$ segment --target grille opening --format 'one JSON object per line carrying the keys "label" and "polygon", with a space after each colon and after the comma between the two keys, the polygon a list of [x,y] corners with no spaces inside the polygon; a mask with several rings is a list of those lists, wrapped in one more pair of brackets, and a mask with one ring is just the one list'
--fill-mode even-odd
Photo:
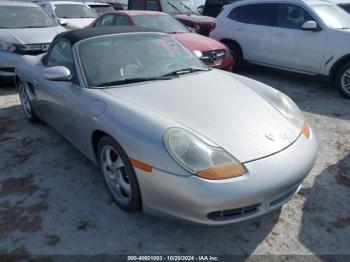
{"label": "grille opening", "polygon": [[297,186],[287,193],[283,195],[269,204],[270,207],[274,207],[279,205],[285,202],[293,196],[298,189],[299,187],[299,185]]}
{"label": "grille opening", "polygon": [[239,217],[247,216],[252,214],[258,211],[260,204],[256,204],[248,206],[234,209],[233,209],[218,211],[212,212],[207,215],[208,218],[212,220],[224,220],[231,219]]}

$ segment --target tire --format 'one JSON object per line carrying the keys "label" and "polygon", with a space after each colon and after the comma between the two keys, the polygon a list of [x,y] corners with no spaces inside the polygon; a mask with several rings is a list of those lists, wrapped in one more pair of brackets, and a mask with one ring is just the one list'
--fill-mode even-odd
{"label": "tire", "polygon": [[350,62],[348,62],[339,69],[336,76],[336,86],[339,93],[343,96],[348,99],[350,99]]}
{"label": "tire", "polygon": [[18,85],[18,89],[21,105],[22,108],[25,115],[28,120],[34,123],[35,123],[39,122],[39,118],[38,118],[30,101],[30,99],[28,95],[27,86],[22,82],[24,81],[19,80]]}
{"label": "tire", "polygon": [[141,210],[141,198],[135,171],[131,165],[127,156],[122,148],[115,140],[108,136],[103,136],[98,143],[98,160],[105,183],[110,194],[115,203],[122,209],[129,212],[135,212]]}
{"label": "tire", "polygon": [[232,68],[232,72],[236,72],[240,69],[243,62],[243,57],[242,52],[240,47],[237,43],[229,42],[231,43],[226,43],[227,47],[228,47],[233,58],[234,63]]}

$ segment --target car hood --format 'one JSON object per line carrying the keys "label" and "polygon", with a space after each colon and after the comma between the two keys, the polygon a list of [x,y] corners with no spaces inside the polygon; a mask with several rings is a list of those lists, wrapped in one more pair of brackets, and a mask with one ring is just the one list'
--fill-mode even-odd
{"label": "car hood", "polygon": [[282,150],[287,147],[299,137],[300,131],[269,103],[252,89],[246,85],[231,73],[225,73],[214,69],[209,72],[202,72],[184,76],[171,80],[139,83],[135,85],[130,85],[120,88],[104,89],[111,95],[138,105],[167,117],[193,132],[205,137],[231,154],[243,163],[267,156]]}
{"label": "car hood", "polygon": [[174,17],[181,20],[185,20],[190,21],[196,23],[204,23],[215,22],[215,19],[211,17],[207,16],[194,15],[188,14],[175,14]]}
{"label": "car hood", "polygon": [[95,19],[93,18],[80,18],[76,19],[63,19],[67,21],[67,27],[71,29],[81,29],[90,25]]}
{"label": "car hood", "polygon": [[54,37],[59,33],[65,31],[64,27],[58,26],[54,27],[40,28],[30,28],[8,29],[0,29],[0,40],[15,44],[34,44],[47,43],[51,43]]}
{"label": "car hood", "polygon": [[212,50],[225,49],[225,46],[219,42],[210,38],[200,35],[196,33],[182,33],[180,34],[173,34],[174,37],[179,41],[186,47],[191,50],[198,50],[203,52]]}

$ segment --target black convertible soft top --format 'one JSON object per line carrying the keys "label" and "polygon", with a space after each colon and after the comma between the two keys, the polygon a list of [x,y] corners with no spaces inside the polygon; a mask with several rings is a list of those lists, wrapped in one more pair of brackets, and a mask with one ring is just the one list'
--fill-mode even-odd
{"label": "black convertible soft top", "polygon": [[161,32],[156,30],[143,27],[131,26],[114,26],[112,27],[98,27],[81,29],[64,32],[59,34],[54,38],[53,43],[60,39],[64,39],[68,40],[71,44],[72,45],[79,41],[97,36],[128,33],[147,32]]}

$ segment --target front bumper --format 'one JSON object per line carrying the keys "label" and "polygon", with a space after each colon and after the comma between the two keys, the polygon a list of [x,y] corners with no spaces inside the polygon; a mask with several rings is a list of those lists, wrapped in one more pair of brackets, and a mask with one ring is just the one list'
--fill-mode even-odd
{"label": "front bumper", "polygon": [[247,170],[246,174],[240,177],[222,180],[207,180],[194,176],[178,176],[156,169],[149,173],[136,169],[136,173],[140,188],[143,204],[143,209],[147,213],[159,216],[169,216],[195,223],[210,225],[219,225],[232,223],[252,218],[264,214],[280,207],[294,196],[299,190],[304,179],[308,174],[315,163],[318,145],[314,135],[311,131],[310,137],[306,138],[302,135],[291,145],[282,151],[270,156],[244,164]]}
{"label": "front bumper", "polygon": [[17,62],[21,57],[21,55],[19,54],[3,51],[0,51],[0,77],[14,77],[15,73],[15,67]]}

